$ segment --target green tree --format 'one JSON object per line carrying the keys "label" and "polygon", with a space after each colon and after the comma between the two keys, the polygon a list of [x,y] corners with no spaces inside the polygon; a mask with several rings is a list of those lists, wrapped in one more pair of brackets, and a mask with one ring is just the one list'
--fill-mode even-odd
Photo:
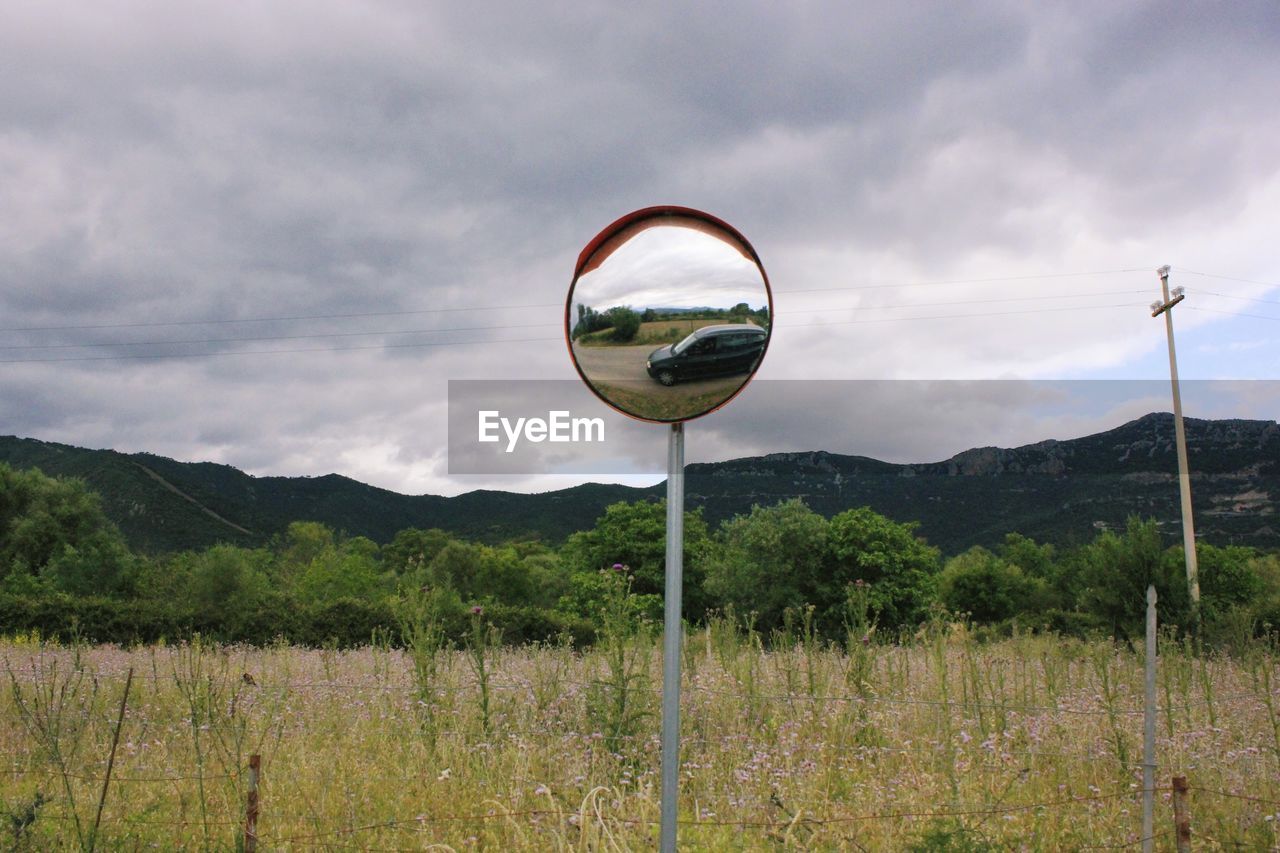
{"label": "green tree", "polygon": [[1005,563],[1017,567],[1032,586],[1031,598],[1022,604],[1020,609],[1042,612],[1052,609],[1071,608],[1076,598],[1073,588],[1074,581],[1053,545],[1037,543],[1032,539],[1016,532],[1007,534],[996,552]]}
{"label": "green tree", "polygon": [[415,528],[408,528],[398,532],[389,544],[382,548],[383,567],[400,575],[417,567],[429,564],[435,557],[453,538],[447,533],[435,528],[426,530]]}
{"label": "green tree", "polygon": [[834,570],[819,586],[820,598],[815,600],[821,615],[843,601],[843,593],[848,584],[861,580],[870,585],[870,604],[879,615],[879,624],[886,627],[913,626],[925,619],[928,607],[935,599],[940,552],[915,535],[916,523],[898,523],[865,507],[841,512],[830,520],[829,544]]}
{"label": "green tree", "polygon": [[[666,526],[666,502],[641,501],[610,504],[592,529],[571,535],[561,550],[561,557],[569,572],[593,574],[616,564],[628,565],[633,579],[633,593],[663,595],[665,584]],[[703,584],[706,574],[706,561],[712,546],[707,528],[699,510],[685,512],[682,570],[682,594],[685,617],[691,619],[701,619],[707,606],[707,596]]]}
{"label": "green tree", "polygon": [[382,597],[389,590],[383,581],[377,545],[365,537],[356,537],[338,544],[328,546],[315,555],[305,568],[297,582],[297,593],[303,600],[311,602],[326,602],[344,598],[372,601]]}
{"label": "green tree", "polygon": [[98,496],[78,480],[48,477],[38,470],[16,471],[0,462],[0,577],[16,576],[14,580],[21,583],[23,578],[39,578],[75,595],[109,595],[123,592],[133,559],[119,531],[103,514]]}
{"label": "green tree", "polygon": [[1280,628],[1280,554],[1273,553],[1256,556],[1250,560],[1250,570],[1258,580],[1260,591],[1250,607],[1255,633],[1269,633]]}
{"label": "green tree", "polygon": [[544,572],[548,563],[554,564],[555,560],[539,550],[521,555],[521,548],[511,545],[496,547],[453,539],[437,553],[430,563],[403,576],[401,584],[402,588],[446,589],[456,593],[460,600],[469,604],[492,602],[516,605],[550,605],[559,594],[559,587],[553,583],[550,588],[540,588],[539,584],[548,579]]}
{"label": "green tree", "polygon": [[1155,584],[1164,614],[1170,612],[1179,595],[1160,535],[1155,520],[1131,516],[1127,521],[1124,533],[1119,535],[1109,530],[1104,531],[1090,544],[1081,549],[1074,555],[1080,582],[1079,608],[1097,617],[1110,627],[1115,639],[1129,642],[1132,635],[1139,630],[1145,618],[1147,585]]}
{"label": "green tree", "polygon": [[[830,555],[828,549],[829,523],[797,498],[766,507],[754,506],[749,514],[738,516],[722,524],[717,538],[719,545],[707,567],[706,586],[715,606],[731,605],[739,614],[755,613],[758,626],[766,632],[782,625],[787,608],[798,609],[809,603],[817,604],[818,588],[830,571]],[[841,587],[839,593],[842,602],[845,591]],[[823,604],[834,606],[834,599]]]}
{"label": "green tree", "polygon": [[336,547],[336,534],[323,523],[311,521],[296,521],[289,524],[281,540],[274,544],[279,556],[275,564],[274,579],[285,588],[293,588],[314,560]]}
{"label": "green tree", "polygon": [[228,636],[236,636],[240,626],[250,622],[270,586],[268,571],[272,556],[268,551],[260,549],[249,550],[229,545],[216,545],[202,552],[188,552],[174,556],[169,562],[169,571],[183,583],[186,603],[196,614],[202,624]]}
{"label": "green tree", "polygon": [[558,553],[540,542],[515,542],[508,545],[517,555],[523,583],[522,588],[527,590],[527,603],[537,607],[549,609],[555,607],[560,598],[568,588],[570,573],[562,562]]}
{"label": "green tree", "polygon": [[1042,595],[1046,585],[1043,580],[1027,577],[1020,566],[1005,559],[980,546],[976,546],[948,560],[938,578],[938,593],[940,601],[952,612],[970,614],[975,621],[981,623],[999,622],[1031,608]]}
{"label": "green tree", "polygon": [[[1220,634],[1225,620],[1239,614],[1255,620],[1268,596],[1268,590],[1256,550],[1241,546],[1218,547],[1198,541],[1196,547],[1202,623],[1210,636]],[[1186,581],[1184,549],[1178,544],[1165,553],[1165,573],[1168,579],[1168,599],[1160,602],[1161,620],[1189,626],[1191,621],[1189,592]]]}
{"label": "green tree", "polygon": [[572,331],[571,339],[576,340],[583,335],[609,327],[609,323],[604,315],[597,312],[589,306],[578,304],[578,319]]}
{"label": "green tree", "polygon": [[1016,532],[1006,534],[1004,540],[997,550],[998,555],[1006,562],[1017,566],[1029,577],[1041,578],[1047,581],[1053,578],[1055,571],[1055,550],[1052,544],[1038,544],[1032,539]]}
{"label": "green tree", "polygon": [[611,336],[614,341],[625,342],[633,340],[639,331],[641,323],[641,318],[639,314],[627,306],[617,306],[608,310],[605,316],[608,324],[613,330]]}

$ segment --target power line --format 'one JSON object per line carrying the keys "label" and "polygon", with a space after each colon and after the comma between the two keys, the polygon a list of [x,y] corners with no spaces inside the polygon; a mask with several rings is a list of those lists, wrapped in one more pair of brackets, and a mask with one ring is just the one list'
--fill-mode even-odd
{"label": "power line", "polygon": [[402,316],[473,311],[491,311],[554,307],[562,306],[563,302],[534,304],[498,306],[481,306],[359,313],[241,318],[223,318],[200,320],[55,326],[0,328],[2,333],[94,330],[132,328],[146,328],[247,323],[280,322]]}
{"label": "power line", "polygon": [[121,347],[213,344],[247,342],[258,342],[385,335],[399,335],[441,333],[487,330],[500,330],[557,327],[561,324],[523,324],[402,330],[305,334],[299,335],[243,337],[211,339],[193,339],[158,341],[114,342],[100,342],[68,344],[0,345],[0,350],[18,350],[29,349],[38,350],[98,347]]}
{"label": "power line", "polygon": [[1182,273],[1216,279],[1230,281],[1260,285],[1273,288],[1280,287],[1280,283],[1268,282],[1257,280],[1213,274],[1194,271],[1182,268],[1176,268],[1177,273]]}
{"label": "power line", "polygon": [[[0,333],[14,333],[172,327],[233,324],[369,318],[378,317],[413,316],[478,311],[504,311],[562,307],[564,303],[558,302],[503,305],[487,305],[390,311],[287,315],[237,318],[231,317],[206,319],[18,327],[0,328]],[[891,282],[823,288],[775,289],[777,294],[793,294],[939,286],[963,284],[976,284],[1084,277],[1139,272],[1146,272],[1146,267],[1122,269],[980,278]],[[1280,288],[1277,283],[1179,269],[1179,272],[1211,278]],[[1212,294],[1232,298],[1244,298],[1220,294]],[[1019,297],[1027,299],[1044,297]]]}
{"label": "power line", "polygon": [[1280,301],[1265,299],[1258,297],[1244,297],[1228,294],[1224,294],[1211,291],[1200,290],[1196,289],[1195,293],[1214,296],[1238,301],[1253,302],[1280,305]]}
{"label": "power line", "polygon": [[[56,344],[0,345],[0,350],[58,350],[90,348],[204,345],[366,337],[386,335],[441,334],[490,330],[552,328],[556,323],[447,327],[425,329],[248,336],[220,338]],[[0,332],[26,332],[173,327],[243,323],[284,322],[421,315],[487,310],[495,311],[560,307],[561,303],[534,304],[481,306],[378,312],[365,312],[244,318],[219,318],[203,320],[8,328]],[[261,355],[368,350],[555,340],[559,338],[533,338],[508,340],[405,343],[345,347],[226,351],[205,353],[128,354],[58,358],[26,358],[0,359],[0,364],[208,357],[227,355]],[[838,310],[874,311],[932,307],[993,304],[1147,292],[1143,290],[1111,290],[1086,292],[907,304],[796,309],[787,313],[827,313]],[[807,293],[932,286],[952,284],[1003,282],[1090,276],[1146,271],[1142,268],[1034,275],[876,284],[844,287],[783,290],[777,293]],[[819,326],[1014,316],[1050,312],[1134,307],[1130,304],[1063,306],[1019,310],[862,319],[785,326],[784,328],[803,328]],[[1192,309],[1229,316],[1274,320],[1278,317],[1187,306]],[[1184,270],[1191,274],[1276,287],[1269,283]],[[1280,302],[1203,291],[1210,295],[1276,305]]]}
{"label": "power line", "polygon": [[461,341],[368,345],[349,347],[258,350],[233,350],[205,353],[161,354],[141,354],[55,358],[19,359],[0,359],[0,364],[10,364],[144,360],[199,358],[230,356],[289,354],[308,353],[328,353],[375,350],[421,348],[483,344],[502,344],[536,342],[563,341],[562,337],[547,338],[499,339],[477,341]]}
{"label": "power line", "polygon": [[[215,318],[199,320],[182,320],[0,328],[0,333],[103,330],[108,329],[151,328],[250,323],[281,322],[408,316],[476,311],[499,311],[562,307],[565,303],[558,301],[549,303],[474,306],[390,311],[323,314],[307,314],[238,318]],[[919,287],[972,283],[989,283],[1092,276],[1146,271],[1144,267],[1125,269],[1001,277],[886,283],[829,288],[799,289],[774,289],[775,293],[795,293],[849,291],[868,289]]]}
{"label": "power line", "polygon": [[[72,357],[0,359],[0,364],[10,364],[174,359],[245,355],[263,355],[403,349],[486,344],[562,341],[562,337],[543,338],[502,339],[367,345],[349,347],[254,350],[229,350],[220,352],[198,353],[127,354],[104,356],[76,356]],[[874,318],[793,325],[785,325],[784,329],[885,322],[901,322],[921,320],[949,320],[1035,314],[1041,313],[1135,307],[1140,303],[1124,303],[1109,305],[1081,306],[1062,306],[1010,311],[904,317]],[[43,349],[82,346],[160,345],[180,342],[135,342],[128,344],[43,345],[29,347],[5,346],[0,349]],[[274,338],[266,337],[239,340],[260,342],[264,341],[319,337],[339,337],[351,335],[399,334],[379,332],[375,333],[337,333],[330,335],[306,335]],[[526,326],[476,327],[481,328],[526,328]],[[231,342],[235,338],[225,341],[193,341],[188,343]],[[426,331],[461,331],[462,329],[438,329]]]}
{"label": "power line", "polygon": [[815,288],[780,290],[775,292],[782,293],[796,293],[848,291],[905,287],[920,287],[965,284],[976,284],[1094,276],[1148,271],[1147,268],[1130,268],[1126,269],[1030,275],[963,279],[937,280],[913,282],[867,284],[826,288]]}
{"label": "power line", "polygon": [[928,302],[894,305],[865,305],[835,306],[807,309],[787,309],[786,314],[815,313],[842,310],[882,310],[914,308],[1004,303],[1008,302],[1065,299],[1081,297],[1137,294],[1149,292],[1145,290],[1126,290],[1094,291],[1086,293],[1067,293],[1052,295],[1026,296],[979,300],[965,300],[941,302]]}
{"label": "power line", "polygon": [[1227,316],[1238,317],[1252,318],[1276,321],[1280,319],[1280,317],[1269,315],[1262,315],[1239,312],[1231,312],[1208,308],[1187,305],[1183,307],[1187,310],[1211,313]]}
{"label": "power line", "polygon": [[[564,340],[559,336],[548,338],[495,339],[488,340],[452,341],[366,345],[349,347],[276,349],[266,350],[229,350],[220,352],[200,353],[127,354],[104,356],[76,356],[72,357],[0,359],[0,364],[10,364],[176,359],[247,355],[266,355],[424,348],[444,346],[559,341]],[[1121,303],[1108,305],[1060,306],[1008,311],[899,317],[870,318],[823,323],[787,324],[783,329],[822,327],[826,326],[931,320],[950,320],[1025,315],[1057,312],[1142,307],[1139,303]],[[347,333],[237,339],[255,342],[304,338],[383,334],[406,334],[415,332],[374,332],[370,333]],[[32,349],[69,348],[77,346],[135,346],[172,344],[181,342],[135,342],[128,344],[41,345],[29,347],[5,346],[0,349]],[[476,327],[481,328],[535,328],[539,326],[510,326],[506,327]],[[459,328],[428,330],[434,332],[463,331]],[[188,343],[232,342],[237,338],[223,341],[192,341]]]}
{"label": "power line", "polygon": [[1094,310],[1121,308],[1146,307],[1139,303],[1120,303],[1120,304],[1085,306],[1068,306],[997,312],[985,312],[966,314],[955,314],[901,317],[870,318],[822,323],[790,324],[781,327],[785,329],[820,327],[840,325],[846,325],[923,320],[950,320],[1021,315],[1065,311]]}
{"label": "power line", "polygon": [[[0,345],[0,350],[56,350],[60,349],[126,347],[178,345],[198,345],[336,338],[387,335],[403,335],[558,327],[558,323],[532,323],[489,326],[451,327],[399,330],[379,330],[360,332],[312,333],[308,334],[148,341],[109,341],[59,344],[20,344]],[[1102,295],[1115,295],[1147,292],[1142,290],[1128,291],[1098,291],[1088,293],[1016,297],[985,300],[967,300],[896,305],[854,306],[833,306],[821,308],[788,310],[788,314],[828,312],[842,310],[883,310],[999,303],[1058,299]]]}

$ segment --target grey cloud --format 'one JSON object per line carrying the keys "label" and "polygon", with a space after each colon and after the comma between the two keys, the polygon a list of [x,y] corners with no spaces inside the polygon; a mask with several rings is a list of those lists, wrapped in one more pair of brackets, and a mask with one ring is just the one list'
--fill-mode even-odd
{"label": "grey cloud", "polygon": [[[0,332],[0,346],[100,343],[111,346],[70,350],[0,350],[17,358],[308,349],[394,344],[389,350],[0,365],[0,432],[224,461],[264,473],[325,473],[329,468],[407,490],[457,491],[477,482],[444,474],[444,391],[447,378],[573,378],[560,332],[563,299],[577,252],[607,221],[651,203],[687,203],[729,219],[755,244],[778,291],[778,330],[761,378],[1087,375],[1089,369],[1126,364],[1163,344],[1144,309],[817,327],[844,318],[996,312],[1003,306],[880,311],[874,305],[1059,293],[1061,281],[894,292],[787,294],[788,290],[859,283],[1158,265],[1174,250],[1227,261],[1247,277],[1269,268],[1270,190],[1280,175],[1273,149],[1278,23],[1271,4],[982,4],[965,8],[858,6],[820,9],[760,3],[626,9],[576,3],[471,5],[401,2],[240,5],[113,3],[13,6],[0,41],[0,328],[246,318],[494,306],[493,311],[192,327]],[[803,425],[747,395],[697,429],[709,453],[834,446],[858,433],[882,456],[913,455],[940,441],[930,427],[865,420],[833,401],[831,417]],[[308,335],[349,337],[145,348],[138,341]],[[1154,285],[1147,272],[1080,283],[1100,290]],[[371,333],[475,325],[525,328],[413,336]],[[408,348],[404,342],[492,340],[490,344]]]}

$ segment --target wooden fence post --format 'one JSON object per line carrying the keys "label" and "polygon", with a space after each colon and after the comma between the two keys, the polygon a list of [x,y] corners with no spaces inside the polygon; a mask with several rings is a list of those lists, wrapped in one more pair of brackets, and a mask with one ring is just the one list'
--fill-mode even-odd
{"label": "wooden fence post", "polygon": [[1174,810],[1176,834],[1176,845],[1178,853],[1191,853],[1191,827],[1188,803],[1188,784],[1185,776],[1175,776],[1172,780]]}
{"label": "wooden fence post", "polygon": [[244,845],[244,853],[255,853],[257,841],[257,821],[259,814],[259,807],[258,790],[260,767],[260,754],[252,754],[249,760],[249,777],[246,810]]}

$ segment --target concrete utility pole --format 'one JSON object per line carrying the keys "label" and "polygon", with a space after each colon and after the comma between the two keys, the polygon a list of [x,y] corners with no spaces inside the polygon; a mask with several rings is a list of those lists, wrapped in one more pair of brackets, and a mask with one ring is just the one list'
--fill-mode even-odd
{"label": "concrete utility pole", "polygon": [[1176,359],[1172,315],[1171,309],[1185,298],[1184,287],[1175,287],[1171,298],[1168,279],[1171,268],[1167,264],[1156,271],[1161,280],[1163,301],[1153,302],[1151,306],[1153,318],[1164,313],[1167,335],[1174,411],[1175,433],[1179,473],[1184,551],[1194,629],[1199,631],[1200,594],[1190,487],[1190,479]]}

